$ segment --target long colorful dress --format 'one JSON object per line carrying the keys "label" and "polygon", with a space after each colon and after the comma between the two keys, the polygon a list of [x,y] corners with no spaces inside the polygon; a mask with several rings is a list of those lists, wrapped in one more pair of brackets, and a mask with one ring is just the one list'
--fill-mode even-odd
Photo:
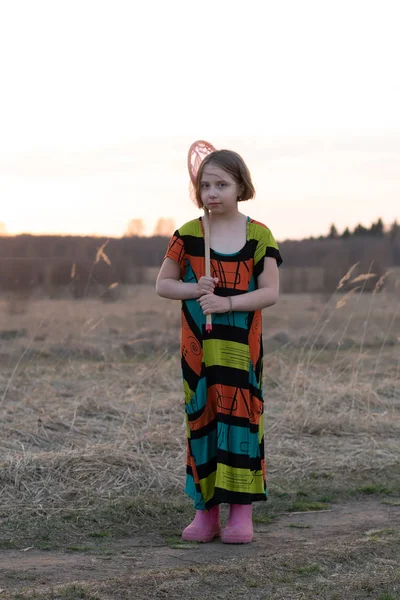
{"label": "long colorful dress", "polygon": [[[185,401],[187,433],[187,463],[185,492],[193,499],[195,508],[204,510],[221,503],[246,504],[267,499],[266,474],[264,450],[262,311],[213,314],[212,319],[212,333],[205,333],[206,318],[196,299],[182,301],[181,360]],[[234,254],[222,254],[211,250],[211,276],[220,279],[214,294],[227,297],[243,294],[257,289],[257,279],[263,269],[265,256],[275,258],[279,267],[282,261],[277,244],[270,230],[264,225],[248,217],[246,243],[240,251]],[[199,218],[187,223],[175,232],[170,241],[166,256],[179,264],[182,281],[196,283],[205,273],[203,221]]]}

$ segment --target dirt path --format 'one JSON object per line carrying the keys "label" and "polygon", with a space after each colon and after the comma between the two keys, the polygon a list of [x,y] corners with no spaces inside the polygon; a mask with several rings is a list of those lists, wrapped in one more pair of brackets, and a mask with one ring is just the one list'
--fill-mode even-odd
{"label": "dirt path", "polygon": [[[161,535],[155,534],[107,542],[107,548],[112,552],[107,556],[78,552],[52,552],[29,549],[24,551],[0,550],[0,598],[5,598],[14,591],[22,587],[39,591],[45,587],[73,582],[99,581],[117,577],[130,576],[153,569],[166,571],[178,567],[222,564],[225,560],[265,556],[274,557],[287,554],[289,550],[293,554],[303,553],[306,562],[308,546],[323,551],[338,545],[348,548],[360,543],[360,539],[366,539],[369,531],[390,529],[397,537],[400,532],[400,506],[387,505],[375,498],[342,505],[333,505],[331,511],[284,515],[269,525],[255,524],[255,541],[248,546],[227,546],[216,540],[212,544],[172,548]],[[291,527],[294,523],[304,527]]]}

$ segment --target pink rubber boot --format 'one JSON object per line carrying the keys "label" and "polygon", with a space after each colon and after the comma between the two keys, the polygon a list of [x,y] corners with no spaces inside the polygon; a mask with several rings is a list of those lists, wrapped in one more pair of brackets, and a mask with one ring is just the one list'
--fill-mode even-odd
{"label": "pink rubber boot", "polygon": [[252,505],[230,504],[230,512],[227,524],[222,532],[221,539],[223,543],[232,544],[240,544],[252,542],[253,536],[252,513]]}
{"label": "pink rubber boot", "polygon": [[219,505],[217,505],[208,510],[196,510],[196,514],[194,519],[184,530],[182,534],[182,539],[186,541],[209,542],[219,535],[221,530],[219,515]]}

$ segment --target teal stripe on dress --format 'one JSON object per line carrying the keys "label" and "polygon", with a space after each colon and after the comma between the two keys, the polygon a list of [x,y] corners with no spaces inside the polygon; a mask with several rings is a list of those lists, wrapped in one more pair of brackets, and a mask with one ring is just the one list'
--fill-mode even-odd
{"label": "teal stripe on dress", "polygon": [[258,438],[258,433],[252,433],[246,428],[219,422],[218,425],[218,448],[225,451],[249,456],[251,458],[258,458],[260,455],[259,443]]}
{"label": "teal stripe on dress", "polygon": [[202,324],[205,324],[206,317],[204,315],[199,302],[195,299],[191,299],[185,301],[186,306],[192,318],[195,322],[198,328],[201,330]]}
{"label": "teal stripe on dress", "polygon": [[191,438],[191,451],[194,456],[196,461],[196,465],[206,464],[216,456],[217,446],[217,432],[214,428],[214,430],[210,432],[204,437],[196,439]]}
{"label": "teal stripe on dress", "polygon": [[198,510],[205,510],[206,508],[202,494],[197,491],[193,476],[187,473],[186,478],[185,493],[191,498],[193,499],[194,503],[194,508]]}
{"label": "teal stripe on dress", "polygon": [[249,283],[248,292],[250,292],[256,290],[257,288],[254,276],[252,276]]}
{"label": "teal stripe on dress", "polygon": [[207,399],[207,381],[205,377],[202,377],[199,381],[196,387],[195,393],[190,401],[186,405],[185,409],[187,414],[192,414],[202,410],[205,406]]}
{"label": "teal stripe on dress", "polygon": [[197,283],[197,279],[189,261],[187,259],[186,264],[184,279],[184,282]]}
{"label": "teal stripe on dress", "polygon": [[[259,388],[259,383],[257,380],[255,373],[255,370],[252,361],[250,361],[249,376],[249,383],[256,388]],[[260,387],[261,391],[263,390]]]}

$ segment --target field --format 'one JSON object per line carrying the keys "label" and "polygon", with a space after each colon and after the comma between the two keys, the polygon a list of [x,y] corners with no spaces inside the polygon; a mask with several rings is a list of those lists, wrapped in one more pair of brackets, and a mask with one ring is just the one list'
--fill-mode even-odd
{"label": "field", "polygon": [[254,507],[255,542],[247,546],[226,546],[217,541],[206,545],[183,543],[178,536],[194,512],[183,492],[185,464],[185,431],[179,355],[179,303],[158,298],[149,284],[124,289],[118,303],[95,300],[0,298],[0,599],[117,600],[161,598],[287,600],[307,599],[354,600],[395,600],[400,598],[400,319],[398,290],[370,294],[282,295],[278,304],[264,311],[265,385],[265,435],[269,500]]}

